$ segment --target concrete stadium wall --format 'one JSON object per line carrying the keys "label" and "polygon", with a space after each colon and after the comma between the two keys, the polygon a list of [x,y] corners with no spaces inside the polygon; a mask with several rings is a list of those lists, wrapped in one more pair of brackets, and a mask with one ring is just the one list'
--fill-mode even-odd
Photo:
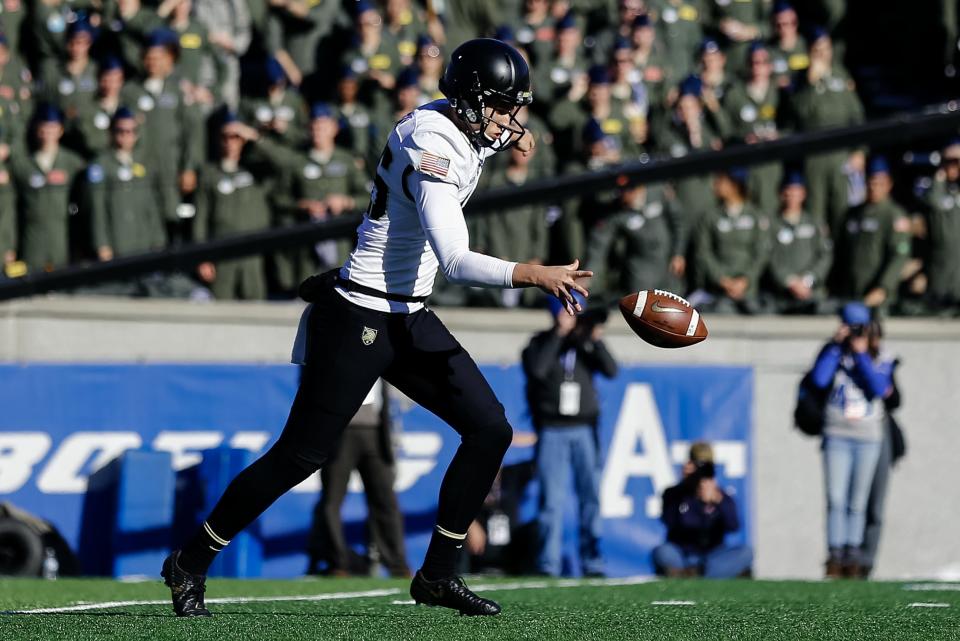
{"label": "concrete stadium wall", "polygon": [[[685,350],[659,351],[638,341],[618,316],[611,321],[608,340],[615,357],[626,363],[713,364],[752,365],[755,370],[755,451],[757,532],[756,573],[764,578],[821,577],[825,551],[823,484],[818,442],[792,429],[791,419],[796,383],[836,324],[834,318],[707,318],[712,337],[705,343]],[[0,304],[0,362],[287,362],[301,308],[298,304],[198,303],[55,297]],[[900,379],[905,402],[900,414],[908,442],[908,454],[893,474],[876,574],[878,578],[960,577],[960,549],[955,540],[960,527],[960,493],[955,478],[960,447],[960,431],[955,411],[960,377],[960,321],[894,319],[887,323],[888,346],[903,359]],[[545,313],[534,311],[488,311],[440,309],[438,313],[477,360],[486,363],[514,363],[531,333],[550,324]]]}

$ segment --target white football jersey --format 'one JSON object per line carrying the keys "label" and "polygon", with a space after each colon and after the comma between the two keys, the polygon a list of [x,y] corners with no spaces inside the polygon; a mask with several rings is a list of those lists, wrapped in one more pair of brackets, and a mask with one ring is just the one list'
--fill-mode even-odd
{"label": "white football jersey", "polygon": [[[450,280],[475,285],[510,287],[514,264],[468,251],[462,208],[475,190],[486,158],[493,154],[491,149],[475,147],[467,137],[443,112],[448,106],[447,100],[438,100],[416,109],[400,121],[392,131],[380,160],[369,207],[359,228],[357,245],[341,269],[341,277],[382,292],[414,296],[427,296],[431,293],[438,268],[443,263],[444,270]],[[401,303],[338,288],[337,292],[356,304],[381,311],[411,313],[423,307],[423,303]]]}

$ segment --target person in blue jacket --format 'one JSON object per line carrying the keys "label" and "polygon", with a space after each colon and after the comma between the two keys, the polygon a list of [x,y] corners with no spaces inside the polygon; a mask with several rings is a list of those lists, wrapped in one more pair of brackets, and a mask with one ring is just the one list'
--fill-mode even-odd
{"label": "person in blue jacket", "polygon": [[879,459],[887,420],[884,398],[892,392],[893,361],[870,357],[868,331],[872,319],[870,310],[861,303],[848,303],[841,310],[841,324],[831,342],[822,349],[813,367],[811,375],[813,386],[828,393],[824,414],[823,449],[827,506],[827,532],[828,554],[826,577],[857,577],[860,567],[860,549],[863,542],[867,504],[871,485]]}

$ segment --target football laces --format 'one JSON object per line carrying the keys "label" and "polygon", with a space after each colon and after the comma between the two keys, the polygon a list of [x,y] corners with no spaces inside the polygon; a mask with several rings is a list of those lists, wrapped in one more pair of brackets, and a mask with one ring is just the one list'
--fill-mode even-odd
{"label": "football laces", "polygon": [[665,290],[655,289],[654,292],[657,295],[663,296],[674,300],[682,304],[687,307],[691,306],[689,302],[683,298],[676,294]]}

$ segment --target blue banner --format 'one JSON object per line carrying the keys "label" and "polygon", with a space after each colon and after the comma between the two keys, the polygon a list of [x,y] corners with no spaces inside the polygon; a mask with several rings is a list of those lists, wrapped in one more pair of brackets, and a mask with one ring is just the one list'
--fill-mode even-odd
{"label": "blue banner", "polygon": [[[169,451],[174,470],[187,470],[200,463],[202,451],[224,445],[260,453],[275,439],[284,424],[297,384],[298,369],[289,365],[1,365],[0,370],[0,497],[53,522],[75,550],[80,543],[88,476],[130,448]],[[743,527],[732,541],[752,543],[753,495],[751,484],[752,370],[741,367],[683,367],[645,366],[623,368],[615,381],[598,380],[602,411],[599,438],[604,455],[601,488],[604,551],[610,576],[651,573],[650,550],[664,539],[659,519],[659,494],[677,481],[691,441],[704,439],[713,443],[721,485],[737,498]],[[405,521],[410,566],[418,567],[432,528],[440,480],[460,440],[454,431],[424,409],[414,406],[400,408],[396,487]],[[303,549],[320,484],[313,476],[277,502],[259,520],[257,534],[263,549],[262,576],[280,577],[301,575],[307,565]],[[516,431],[515,443],[505,459],[505,466],[520,466],[534,458],[535,445],[526,405],[522,370],[516,366],[482,366]],[[359,484],[354,483],[344,506],[344,521],[352,541],[361,539],[366,510]],[[525,485],[518,512],[522,523],[536,517],[536,483]],[[577,571],[573,505],[566,549],[570,570]]]}

